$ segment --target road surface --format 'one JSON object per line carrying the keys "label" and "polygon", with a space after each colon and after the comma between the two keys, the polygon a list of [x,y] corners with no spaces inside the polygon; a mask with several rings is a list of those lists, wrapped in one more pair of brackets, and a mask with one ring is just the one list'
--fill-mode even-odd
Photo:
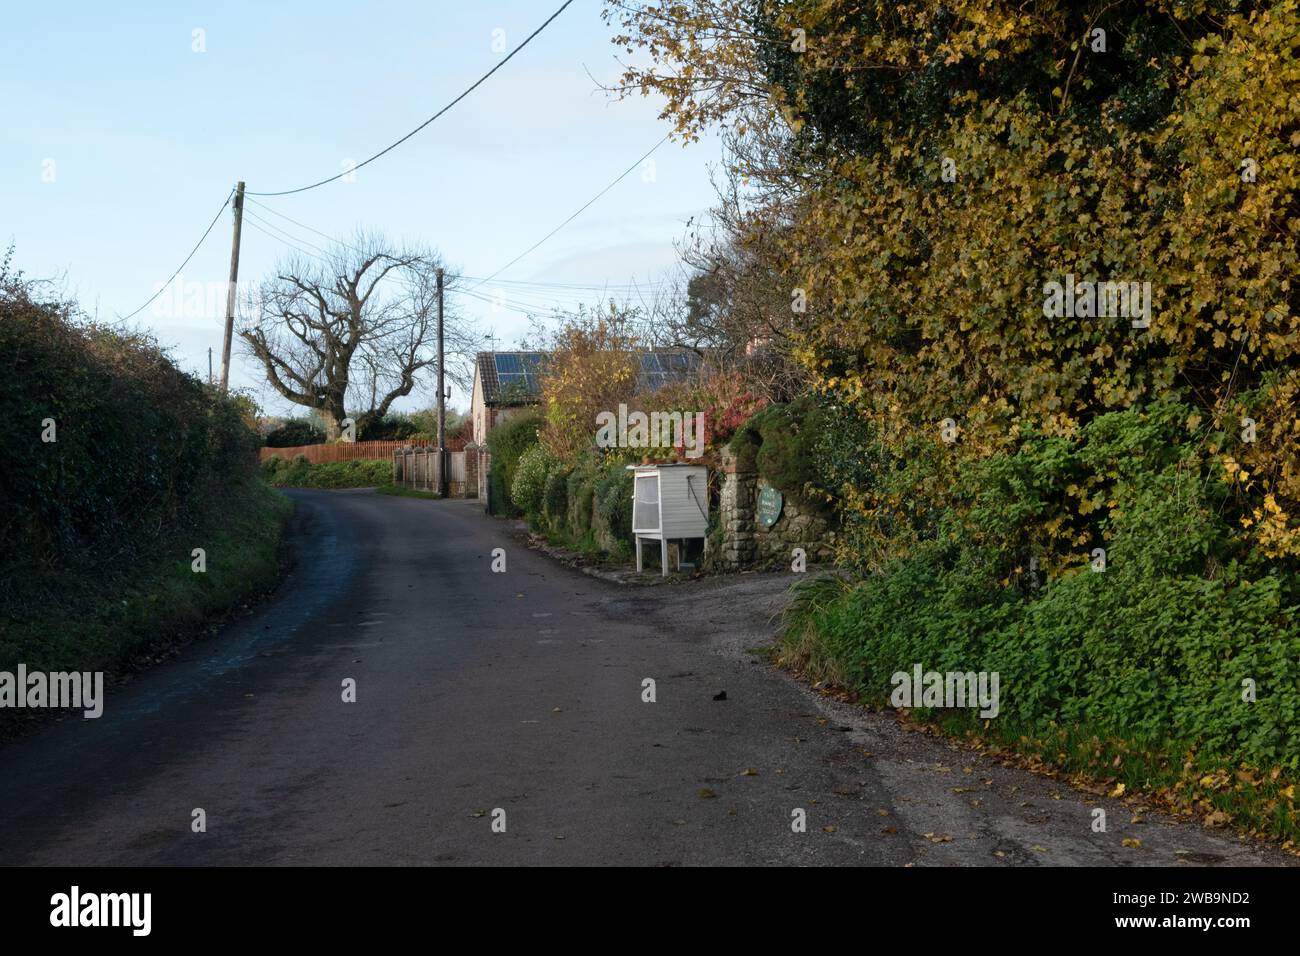
{"label": "road surface", "polygon": [[[750,651],[771,638],[770,614],[779,607],[790,576],[750,574],[666,586],[624,586],[587,576],[521,544],[511,523],[485,517],[475,503],[387,497],[362,491],[292,491],[298,507],[289,532],[294,566],[278,592],[254,612],[109,694],[102,719],[65,718],[0,750],[0,864],[637,864],[869,864],[873,865],[1284,864],[1295,860],[1276,851],[1257,849],[1228,833],[1170,820],[1085,795],[900,726],[890,715],[871,714],[816,695]],[[1108,809],[1107,833],[1092,832],[1092,807]],[[505,549],[506,572],[491,571],[494,548]],[[344,680],[355,680],[356,702],[343,702]],[[204,811],[207,832],[192,831],[195,809]],[[655,680],[655,702],[643,701],[644,679]],[[805,833],[792,828],[803,811]]]}

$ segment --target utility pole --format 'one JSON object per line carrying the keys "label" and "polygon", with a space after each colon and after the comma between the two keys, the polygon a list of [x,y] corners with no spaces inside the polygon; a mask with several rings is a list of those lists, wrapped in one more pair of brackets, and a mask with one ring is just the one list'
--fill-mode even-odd
{"label": "utility pole", "polygon": [[444,355],[444,270],[439,266],[436,270],[437,313],[437,341],[438,365],[437,386],[438,390],[437,403],[437,438],[439,461],[439,485],[438,492],[441,497],[446,498],[448,490],[448,479],[447,472],[448,458],[445,447],[445,402]]}
{"label": "utility pole", "polygon": [[212,349],[210,346],[207,350],[208,354],[208,383],[210,387],[213,383]]}
{"label": "utility pole", "polygon": [[245,185],[244,181],[238,181],[234,203],[234,222],[231,259],[220,380],[221,393],[227,392],[228,384],[231,344],[233,329],[239,261],[243,206],[244,202]]}

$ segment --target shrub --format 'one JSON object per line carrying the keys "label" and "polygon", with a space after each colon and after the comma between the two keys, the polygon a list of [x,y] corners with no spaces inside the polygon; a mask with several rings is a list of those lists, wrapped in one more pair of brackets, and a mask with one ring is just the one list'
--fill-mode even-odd
{"label": "shrub", "polygon": [[542,513],[548,471],[554,464],[554,460],[544,445],[536,444],[527,449],[520,457],[510,489],[510,497],[515,506],[531,518]]}
{"label": "shrub", "polygon": [[594,494],[594,512],[600,516],[614,541],[628,543],[633,541],[632,524],[632,503],[633,477],[621,462],[613,462],[596,484]]}
{"label": "shrub", "polygon": [[538,431],[545,420],[539,410],[531,409],[508,418],[489,433],[487,441],[491,459],[491,469],[489,474],[490,498],[495,511],[508,512],[513,505],[510,494],[519,460],[523,453],[538,442]]}
{"label": "shrub", "polygon": [[611,307],[608,312],[580,310],[568,318],[554,334],[550,356],[541,370],[540,386],[547,427],[543,433],[543,440],[557,456],[571,460],[594,443],[597,413],[617,409],[619,401],[625,401],[635,386],[636,364],[630,351],[637,347],[637,339],[630,327],[630,316]]}
{"label": "shrub", "polygon": [[358,441],[400,440],[410,438],[421,429],[409,416],[390,412],[381,418],[363,419],[359,424],[356,437]]}
{"label": "shrub", "polygon": [[292,419],[267,434],[264,444],[268,447],[276,448],[293,447],[318,444],[324,444],[326,440],[324,432],[308,421],[303,419]]}
{"label": "shrub", "polygon": [[738,459],[738,467],[748,471],[756,471],[773,486],[784,492],[802,497],[809,496],[810,487],[820,483],[816,454],[817,443],[826,429],[826,413],[812,396],[806,396],[787,404],[771,404],[761,409],[739,428],[732,440],[732,448]]}
{"label": "shrub", "polygon": [[568,520],[571,532],[577,537],[583,536],[591,529],[592,523],[596,478],[595,470],[590,459],[584,459],[567,478]]}
{"label": "shrub", "polygon": [[553,463],[546,477],[543,498],[543,512],[553,525],[559,525],[567,521],[568,495],[568,482],[571,472],[561,464]]}

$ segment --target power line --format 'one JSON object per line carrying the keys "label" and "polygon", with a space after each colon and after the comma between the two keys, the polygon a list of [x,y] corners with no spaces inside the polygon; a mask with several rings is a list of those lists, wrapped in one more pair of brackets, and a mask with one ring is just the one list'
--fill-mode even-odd
{"label": "power line", "polygon": [[321,256],[303,249],[287,239],[273,233],[256,222],[250,219],[247,224],[257,231],[274,240],[293,249],[309,259],[326,262]]}
{"label": "power line", "polygon": [[221,207],[196,244],[184,260],[157,291],[137,309],[125,316],[118,319],[119,322],[127,321],[152,304],[181,272],[193,257],[206,239],[229,204],[234,191],[232,187]]}
{"label": "power line", "polygon": [[248,200],[261,208],[299,227],[315,234],[331,242],[358,251],[353,247],[339,239],[292,218],[268,205],[253,199]]}
{"label": "power line", "polygon": [[587,291],[631,290],[637,287],[636,282],[595,284],[587,283],[563,283],[528,280],[493,279],[485,277],[463,275],[459,277],[468,281],[487,282],[491,281],[498,285],[511,286],[522,286],[526,289],[533,288],[541,290],[570,290],[578,292]]}
{"label": "power line", "polygon": [[[533,280],[497,279],[493,277],[482,277],[459,274],[457,278],[482,284],[492,281],[502,285],[527,287],[525,289],[572,291],[576,293],[584,291],[604,292],[621,292],[640,291],[641,285],[636,282],[594,284],[586,283],[558,283]],[[266,204],[250,198],[249,202],[274,215],[331,243],[356,251],[362,251],[344,241],[279,211]],[[327,251],[279,227],[271,226],[275,231],[322,252]],[[247,214],[268,226],[272,225],[246,209]]]}
{"label": "power line", "polygon": [[303,187],[273,192],[250,192],[245,195],[264,196],[283,196],[307,191],[337,180],[365,166],[389,152],[421,131],[448,111],[494,74],[544,30],[574,1],[566,0],[559,8],[531,34],[479,79],[431,117],[401,138],[359,164],[330,177]]}
{"label": "power line", "polygon": [[648,151],[634,163],[576,211],[532,246],[481,281],[472,288],[477,288],[492,280],[528,255],[556,234],[602,197],[668,141],[673,133],[669,132]]}
{"label": "power line", "polygon": [[286,237],[280,241],[297,248],[301,253],[306,251],[298,247],[298,242],[315,250],[323,256],[329,257],[328,251],[281,228],[276,226],[265,219],[246,209],[245,213],[253,223],[259,223],[266,229],[271,229],[276,235],[272,238],[281,236]]}

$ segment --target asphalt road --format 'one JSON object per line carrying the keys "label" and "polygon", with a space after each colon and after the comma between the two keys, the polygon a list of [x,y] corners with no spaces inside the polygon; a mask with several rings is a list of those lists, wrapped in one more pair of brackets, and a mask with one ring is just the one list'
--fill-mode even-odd
{"label": "asphalt road", "polygon": [[[590,577],[523,546],[510,523],[487,518],[473,502],[440,502],[349,492],[299,492],[289,538],[296,565],[274,596],[252,613],[110,694],[102,719],[67,718],[0,750],[0,864],[873,864],[877,865],[1288,864],[1295,859],[1226,834],[1069,789],[904,727],[896,719],[834,703],[776,670],[748,650],[770,639],[769,615],[781,604],[789,576],[751,574],[665,586],[624,586]],[[1092,832],[1093,807],[1108,809],[1107,833]],[[506,551],[506,572],[491,571],[493,548]],[[206,813],[206,832],[191,831],[194,809]],[[644,679],[655,680],[656,702],[643,702]],[[356,681],[356,702],[342,701],[347,678]],[[797,809],[806,813],[806,832],[792,831]]]}

